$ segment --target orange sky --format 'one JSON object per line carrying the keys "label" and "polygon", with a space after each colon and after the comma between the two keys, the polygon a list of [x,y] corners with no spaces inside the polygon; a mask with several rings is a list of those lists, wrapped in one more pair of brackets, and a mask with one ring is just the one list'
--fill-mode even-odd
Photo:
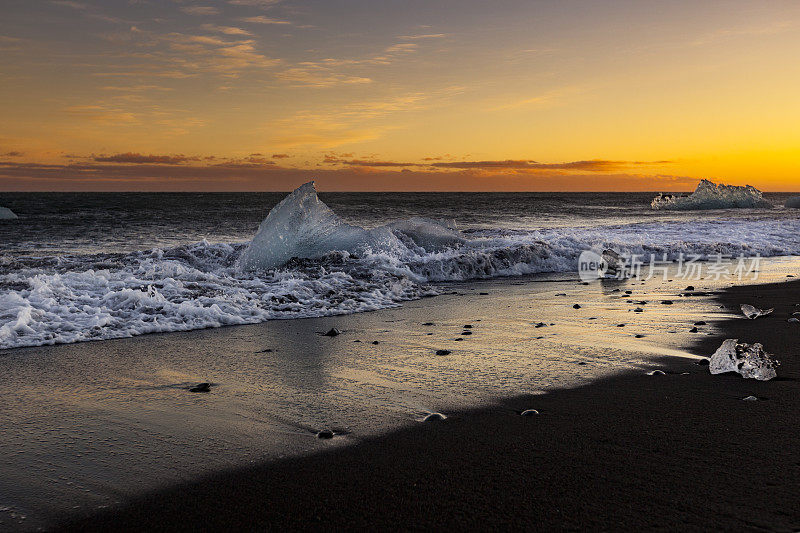
{"label": "orange sky", "polygon": [[0,191],[33,190],[287,190],[315,178],[321,190],[612,190],[687,191],[701,178],[733,184],[750,184],[767,191],[800,191],[800,4],[794,1],[539,1],[193,0],[9,0],[0,9]]}

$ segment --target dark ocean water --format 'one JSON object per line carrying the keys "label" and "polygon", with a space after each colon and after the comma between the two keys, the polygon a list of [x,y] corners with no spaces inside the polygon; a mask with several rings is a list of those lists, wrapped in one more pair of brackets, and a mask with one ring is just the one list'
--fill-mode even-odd
{"label": "dark ocean water", "polygon": [[[206,239],[211,243],[249,240],[270,209],[285,197],[287,193],[0,193],[0,205],[11,209],[21,218],[13,223],[0,223],[0,253],[53,253],[131,252],[156,247],[173,247]],[[796,212],[783,210],[720,210],[701,212],[654,212],[649,205],[655,193],[320,193],[319,198],[349,223],[369,227],[415,216],[453,220],[464,230],[486,229],[535,230],[551,228],[626,224],[639,222],[684,221],[703,219],[734,220],[772,220],[795,216]],[[769,193],[764,197],[780,207],[791,194]]]}
{"label": "dark ocean water", "polygon": [[[772,208],[660,211],[650,208],[653,193],[322,193],[317,197],[312,188],[303,200],[291,200],[281,211],[281,221],[248,250],[248,244],[271,209],[287,195],[280,193],[0,193],[0,205],[15,211],[19,219],[0,221],[0,348],[71,342],[259,322],[272,319],[323,316],[379,309],[440,292],[447,282],[551,272],[575,272],[581,251],[611,248],[626,254],[653,254],[673,260],[683,254],[714,255],[779,256],[800,254],[800,210],[782,207],[789,194],[766,194]],[[280,247],[285,259],[295,256],[308,259],[277,263],[266,260]]]}

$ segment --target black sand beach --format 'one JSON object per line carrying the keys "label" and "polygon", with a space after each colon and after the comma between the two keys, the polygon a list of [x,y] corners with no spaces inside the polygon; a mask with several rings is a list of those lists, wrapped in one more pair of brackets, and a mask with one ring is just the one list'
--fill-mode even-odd
{"label": "black sand beach", "polygon": [[[64,521],[59,530],[204,530],[429,529],[451,527],[491,529],[602,529],[761,530],[794,531],[800,528],[800,448],[798,379],[800,375],[800,326],[786,322],[800,300],[800,283],[780,283],[771,285],[733,287],[719,296],[720,304],[735,310],[742,302],[776,309],[772,315],[757,320],[731,319],[719,324],[724,334],[705,338],[691,349],[699,355],[710,355],[725,337],[761,343],[781,360],[778,379],[762,383],[732,375],[711,376],[706,368],[687,358],[663,358],[664,376],[631,372],[578,388],[506,400],[496,406],[453,414],[445,421],[423,424],[326,452],[212,475],[136,498],[121,508]],[[537,409],[539,416],[519,416],[520,410]],[[741,401],[752,394],[760,401]]]}

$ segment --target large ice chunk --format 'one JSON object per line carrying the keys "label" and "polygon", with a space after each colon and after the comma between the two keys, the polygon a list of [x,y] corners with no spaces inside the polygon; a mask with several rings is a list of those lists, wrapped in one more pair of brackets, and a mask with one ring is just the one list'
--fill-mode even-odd
{"label": "large ice chunk", "polygon": [[694,210],[740,208],[755,208],[772,207],[772,204],[764,199],[761,191],[749,185],[743,186],[716,184],[703,178],[692,195],[686,196],[660,195],[651,202],[651,208],[658,210]]}
{"label": "large ice chunk", "polygon": [[11,220],[16,219],[18,218],[16,214],[10,209],[5,207],[0,206],[0,220]]}
{"label": "large ice chunk", "polygon": [[776,368],[780,363],[766,353],[760,343],[749,344],[745,343],[738,343],[738,339],[727,339],[711,357],[709,363],[709,370],[711,374],[718,374],[728,372],[737,372],[745,378],[752,378],[758,380],[769,380],[776,377]]}
{"label": "large ice chunk", "polygon": [[313,180],[305,184],[295,190],[269,212],[241,259],[242,268],[249,270],[274,268],[282,265],[293,257],[308,258],[318,258],[332,251],[346,251],[352,253],[359,253],[370,250],[388,250],[403,246],[387,227],[381,227],[369,230],[346,223],[318,198]]}

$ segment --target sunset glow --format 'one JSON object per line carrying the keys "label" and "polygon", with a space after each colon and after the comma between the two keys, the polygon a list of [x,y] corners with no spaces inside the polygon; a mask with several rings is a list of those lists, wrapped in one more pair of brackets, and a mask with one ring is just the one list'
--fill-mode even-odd
{"label": "sunset glow", "polygon": [[76,0],[10,0],[0,18],[0,191],[68,190],[207,191],[288,190],[314,178],[321,190],[573,191],[590,190],[687,191],[702,178],[733,184],[750,184],[768,192],[800,190],[800,5],[794,1],[654,2],[409,1],[237,0],[220,1]]}

